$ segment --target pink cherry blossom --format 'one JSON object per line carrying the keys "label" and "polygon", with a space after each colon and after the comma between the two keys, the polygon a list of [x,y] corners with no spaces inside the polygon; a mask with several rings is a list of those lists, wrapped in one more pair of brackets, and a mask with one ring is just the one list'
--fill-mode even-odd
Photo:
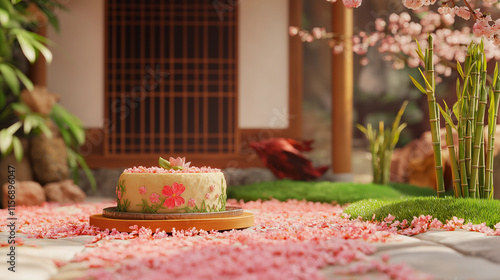
{"label": "pink cherry blossom", "polygon": [[181,196],[180,195],[185,191],[185,187],[181,184],[175,183],[173,183],[172,186],[165,185],[161,193],[167,197],[163,205],[169,207],[167,208],[172,209],[185,203],[185,199]]}
{"label": "pink cherry blossom", "polygon": [[145,186],[141,186],[139,189],[139,193],[141,194],[145,194],[147,192],[147,188]]}
{"label": "pink cherry blossom", "polygon": [[160,202],[159,197],[160,199],[160,195],[156,193],[152,193],[149,198],[152,204],[153,203],[158,203]]}
{"label": "pink cherry blossom", "polygon": [[402,2],[404,6],[410,9],[417,9],[423,6],[423,1],[421,0],[403,0]]}
{"label": "pink cherry blossom", "polygon": [[343,3],[346,8],[357,8],[362,4],[362,0],[343,0]]}

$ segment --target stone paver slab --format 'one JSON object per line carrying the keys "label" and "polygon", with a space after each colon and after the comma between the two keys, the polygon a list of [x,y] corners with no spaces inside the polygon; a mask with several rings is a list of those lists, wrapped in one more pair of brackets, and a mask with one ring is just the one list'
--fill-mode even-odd
{"label": "stone paver slab", "polygon": [[[66,240],[56,239],[25,239],[25,245],[16,247],[17,253],[22,256],[27,255],[38,256],[47,258],[67,261],[72,259],[76,253],[82,252],[84,250],[85,246],[77,242],[70,241]],[[0,248],[0,255],[2,251],[2,248]]]}
{"label": "stone paver slab", "polygon": [[448,247],[438,246],[419,246],[417,247],[402,248],[393,250],[386,250],[382,252],[376,252],[373,256],[378,257],[384,254],[390,255],[389,263],[398,263],[402,262],[408,265],[414,269],[421,272],[428,273],[435,276],[435,279],[452,280],[467,280],[471,279],[482,280],[491,280],[500,279],[500,266],[487,260],[477,257],[465,256]]}
{"label": "stone paver slab", "polygon": [[451,248],[465,255],[482,257],[498,264],[500,264],[500,236],[487,236],[482,233],[459,230],[460,231],[431,231],[415,236],[418,239],[432,241]]}
{"label": "stone paver slab", "polygon": [[[5,261],[0,261],[0,279],[19,280],[45,280],[49,279],[56,274],[58,270],[56,266],[52,260],[48,258],[42,256],[24,255],[16,251],[16,259],[15,272],[7,271],[10,265]],[[7,250],[0,250],[0,255],[5,256]]]}
{"label": "stone paver slab", "polygon": [[378,242],[370,243],[377,248],[377,252],[382,252],[386,250],[392,250],[400,248],[404,248],[422,246],[439,246],[436,243],[418,239],[413,237],[406,236],[400,235],[396,235],[386,240],[386,242]]}

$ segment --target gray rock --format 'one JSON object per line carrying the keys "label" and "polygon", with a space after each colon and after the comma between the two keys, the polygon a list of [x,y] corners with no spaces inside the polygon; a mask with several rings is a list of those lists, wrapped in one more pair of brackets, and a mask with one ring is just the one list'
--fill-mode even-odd
{"label": "gray rock", "polygon": [[100,169],[91,170],[97,183],[97,190],[93,191],[85,173],[80,169],[80,182],[78,183],[81,189],[85,191],[88,195],[106,197],[110,197],[115,198],[115,189],[119,178],[121,174],[125,168],[121,168],[111,169],[104,168]]}
{"label": "gray rock", "polygon": [[86,195],[78,186],[74,184],[72,180],[63,180],[65,181],[50,183],[45,185],[44,188],[47,200],[57,202],[63,204],[82,202],[85,200]]}
{"label": "gray rock", "polygon": [[46,184],[52,182],[56,182],[68,179],[69,177],[69,169],[67,159],[67,153],[66,146],[63,139],[59,137],[48,138],[43,135],[32,139],[30,145],[30,154],[31,162],[35,179],[42,184]]}
{"label": "gray rock", "polygon": [[263,168],[227,168],[222,171],[224,174],[228,187],[246,185],[261,182],[278,180],[271,171],[267,169]]}
{"label": "gray rock", "polygon": [[[39,183],[32,181],[16,181],[15,185],[15,196],[14,200],[16,206],[31,206],[40,205],[46,201],[45,193],[42,187]],[[7,208],[9,199],[8,195],[9,189],[9,183],[5,183],[2,187],[2,204],[3,208]]]}
{"label": "gray rock", "polygon": [[[16,181],[32,181],[34,180],[30,162],[29,157],[24,156],[20,163],[15,158],[13,153],[10,154],[0,160],[0,186],[1,186],[8,181],[10,173],[8,171],[10,166],[15,167],[14,174]],[[27,153],[28,149],[28,144],[29,142],[25,139],[21,139],[22,146],[25,153]],[[0,204],[3,198],[3,192],[0,191]]]}

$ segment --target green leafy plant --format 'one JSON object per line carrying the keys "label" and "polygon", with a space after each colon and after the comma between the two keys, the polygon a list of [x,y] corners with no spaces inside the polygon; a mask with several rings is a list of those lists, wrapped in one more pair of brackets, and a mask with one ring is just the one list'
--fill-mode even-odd
{"label": "green leafy plant", "polygon": [[384,123],[380,120],[378,132],[369,122],[365,128],[359,124],[355,125],[360,131],[364,133],[370,144],[370,151],[372,156],[373,178],[373,183],[378,184],[387,184],[389,181],[390,170],[392,155],[399,138],[401,131],[406,127],[406,123],[400,124],[402,116],[409,101],[405,101],[402,105],[390,129],[384,129]]}
{"label": "green leafy plant", "polygon": [[[412,81],[419,90],[428,95],[431,127],[436,165],[436,179],[438,183],[438,197],[444,193],[444,186],[441,157],[439,126],[439,115],[442,114],[446,123],[446,138],[452,169],[454,196],[459,197],[486,198],[493,199],[493,149],[500,90],[500,84],[498,80],[498,65],[496,65],[491,83],[488,86],[487,66],[483,43],[477,44],[473,43],[469,45],[466,58],[463,67],[457,62],[457,70],[460,76],[456,82],[457,101],[450,109],[445,102],[443,107],[436,103],[434,93],[435,88],[432,55],[432,36],[429,35],[429,47],[424,55],[419,46],[417,52],[425,64],[425,75],[421,72],[426,86],[426,90],[412,77]],[[484,126],[485,114],[488,103],[488,92],[489,94],[488,121],[489,125],[487,135],[488,139],[486,150],[484,143]],[[458,133],[458,154],[454,144],[453,129]]]}
{"label": "green leafy plant", "polygon": [[95,189],[96,184],[92,174],[78,148],[85,143],[85,132],[81,121],[57,103],[53,106],[49,116],[44,116],[31,110],[19,97],[23,87],[30,91],[34,91],[34,85],[30,80],[17,66],[19,58],[14,55],[18,49],[22,55],[28,62],[33,63],[42,55],[48,63],[52,60],[52,52],[44,45],[49,43],[46,38],[32,31],[37,28],[39,24],[29,7],[34,6],[43,14],[54,28],[58,31],[59,25],[54,9],[64,9],[64,7],[56,1],[44,0],[31,0],[18,1],[0,0],[0,129],[0,152],[4,158],[12,152],[19,162],[23,157],[23,149],[20,137],[44,134],[48,137],[52,137],[52,132],[48,125],[49,118],[55,123],[66,145],[68,152],[68,163],[73,174],[74,182],[78,183],[79,176],[77,168],[81,167],[89,178],[91,185]]}

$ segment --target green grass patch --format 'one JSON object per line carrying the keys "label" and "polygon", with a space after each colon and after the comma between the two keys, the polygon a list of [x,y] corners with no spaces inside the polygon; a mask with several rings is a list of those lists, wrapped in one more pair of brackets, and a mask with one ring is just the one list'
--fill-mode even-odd
{"label": "green grass patch", "polygon": [[454,217],[463,218],[466,223],[470,222],[474,224],[479,224],[485,222],[487,226],[491,227],[500,222],[500,200],[492,200],[465,198],[460,198],[456,199],[452,197],[441,198],[433,197],[417,197],[415,198],[408,198],[396,201],[392,200],[369,199],[356,202],[347,207],[344,212],[355,218],[359,216],[366,220],[371,220],[374,213],[376,216],[376,220],[380,221],[390,214],[395,216],[396,220],[402,221],[404,219],[410,221],[415,217],[422,215],[430,215],[444,223]]}
{"label": "green grass patch", "polygon": [[428,188],[423,188],[405,184],[378,185],[376,184],[365,184],[346,182],[312,182],[285,180],[278,180],[276,181],[264,182],[248,185],[228,188],[227,191],[228,198],[242,199],[245,201],[252,201],[260,199],[265,200],[273,198],[281,201],[285,201],[289,199],[306,200],[316,202],[323,202],[330,203],[334,201],[340,204],[350,203],[369,198],[389,200],[394,200],[414,196],[435,196],[435,191]]}

